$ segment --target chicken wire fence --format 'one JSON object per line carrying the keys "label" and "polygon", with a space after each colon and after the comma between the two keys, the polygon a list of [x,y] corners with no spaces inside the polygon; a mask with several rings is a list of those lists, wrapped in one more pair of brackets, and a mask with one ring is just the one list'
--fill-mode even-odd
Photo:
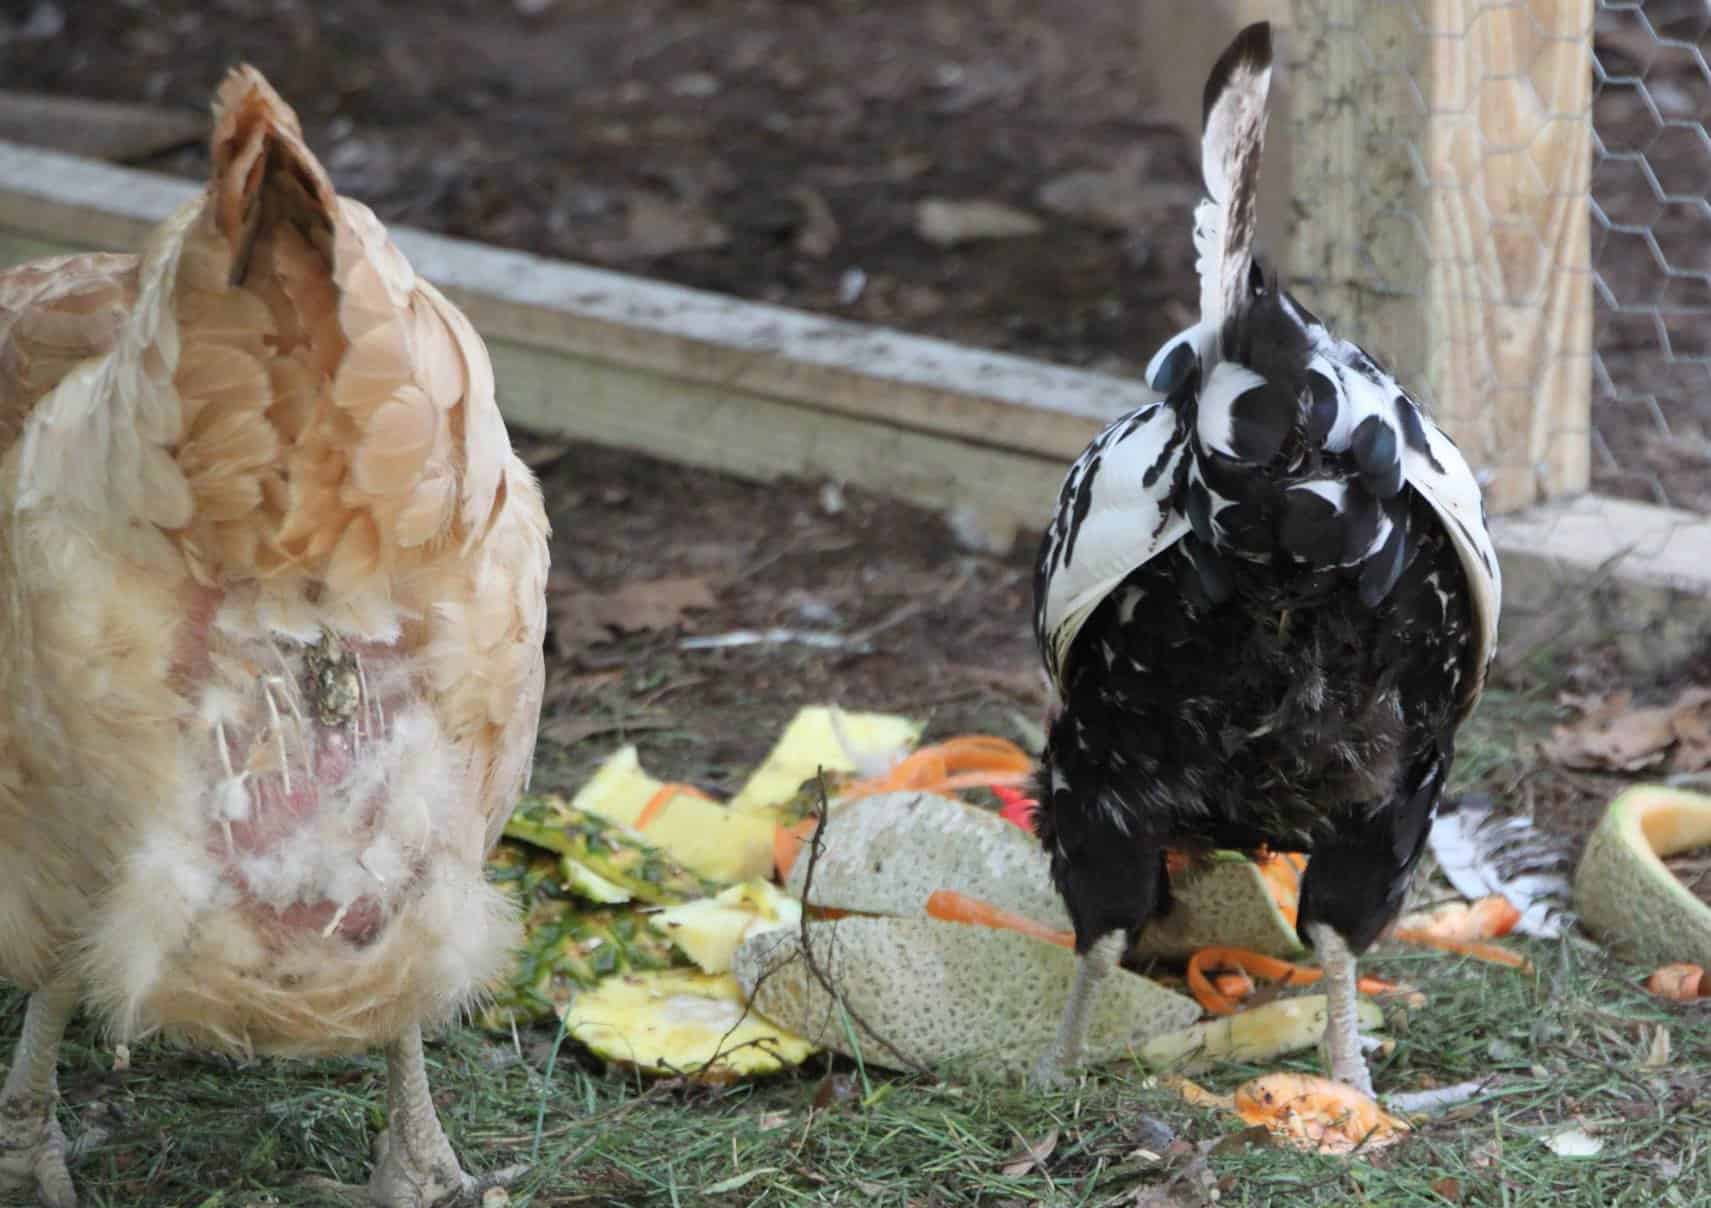
{"label": "chicken wire fence", "polygon": [[[1711,512],[1711,67],[1711,0],[1293,0],[1292,35],[1302,47],[1290,79],[1294,124],[1291,259],[1306,296],[1387,356],[1446,421],[1484,477],[1512,480],[1486,489],[1494,512],[1584,491],[1700,513]],[[1471,338],[1468,311],[1483,308],[1483,333]],[[1326,288],[1333,277],[1355,280],[1354,288]],[[1321,153],[1339,142],[1354,153]]]}

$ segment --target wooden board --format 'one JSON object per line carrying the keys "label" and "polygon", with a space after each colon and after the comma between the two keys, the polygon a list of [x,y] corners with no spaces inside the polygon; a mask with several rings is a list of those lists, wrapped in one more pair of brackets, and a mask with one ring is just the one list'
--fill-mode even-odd
{"label": "wooden board", "polygon": [[66,154],[120,162],[145,159],[206,138],[208,119],[206,113],[163,106],[0,90],[0,140],[50,148]]}
{"label": "wooden board", "polygon": [[1440,0],[1379,4],[1350,0],[1293,0],[1284,52],[1292,79],[1296,190],[1286,260],[1308,303],[1389,364],[1433,407],[1483,477],[1490,511],[1505,512],[1586,489],[1589,480],[1592,343],[1589,209],[1592,0]]}
{"label": "wooden board", "polygon": [[[1143,384],[693,290],[394,226],[393,237],[419,272],[447,291],[494,346],[501,406],[512,419],[546,431],[615,444],[756,479],[789,475],[833,478],[960,513],[959,528],[996,547],[1043,527],[1067,464],[1106,421],[1156,398]],[[0,142],[0,251],[9,261],[90,248],[135,249],[152,226],[197,192],[189,183]]]}
{"label": "wooden board", "polygon": [[[518,425],[637,450],[763,482],[782,476],[832,478],[976,520],[991,546],[1033,536],[1046,517],[1068,458],[1104,418],[1152,397],[1139,384],[806,316],[401,229],[394,232],[420,271],[449,288],[474,315],[492,349],[505,414]],[[1697,646],[1711,621],[1711,522],[1702,516],[1586,496],[1498,518],[1493,529],[1508,580],[1502,646],[1511,657],[1537,644],[1614,633],[1642,663],[1677,659]],[[1,145],[0,264],[95,247],[134,248],[152,224],[195,193],[185,183]],[[897,420],[897,398],[945,404],[936,417]],[[1050,436],[1053,452],[1016,446],[1012,432]],[[840,409],[816,394],[830,382],[842,389]],[[1364,299],[1358,281],[1349,281],[1348,296]],[[1327,243],[1327,255],[1345,255],[1343,245]]]}

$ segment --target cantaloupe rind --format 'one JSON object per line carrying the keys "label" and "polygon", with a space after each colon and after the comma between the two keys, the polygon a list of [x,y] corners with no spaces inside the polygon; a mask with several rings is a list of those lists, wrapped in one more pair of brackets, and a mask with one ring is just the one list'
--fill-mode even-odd
{"label": "cantaloupe rind", "polygon": [[[737,951],[732,970],[744,993],[763,1015],[813,1042],[884,1068],[952,1068],[970,1073],[1009,1076],[1020,1074],[1053,1042],[1076,962],[1068,950],[1012,932],[979,928],[927,918],[851,918],[810,923],[806,930],[817,964],[838,991],[849,1018],[809,968],[801,952],[802,931],[774,931],[751,937]],[[1120,968],[1107,976],[1092,1004],[1084,1060],[1092,1066],[1125,1056],[1152,1037],[1185,1028],[1201,1015],[1196,1002]]]}
{"label": "cantaloupe rind", "polygon": [[734,977],[676,969],[609,978],[576,998],[563,1014],[566,1033],[601,1057],[656,1073],[677,1074],[715,1082],[769,1073],[800,1063],[813,1053],[816,1046],[765,1019],[745,998]]}
{"label": "cantaloupe rind", "polygon": [[[938,889],[954,890],[1061,931],[1071,926],[1063,902],[1051,881],[1049,860],[1036,839],[991,811],[932,793],[899,791],[833,806],[824,828],[809,905],[860,914],[911,917],[925,914],[927,898]],[[1143,928],[1138,953],[1181,960],[1205,946],[1241,947],[1267,955],[1291,958],[1303,951],[1295,930],[1279,908],[1258,866],[1236,853],[1218,853],[1205,866],[1173,880],[1173,912]],[[795,859],[786,882],[787,892],[801,898],[809,863],[805,854]]]}
{"label": "cantaloupe rind", "polygon": [[1574,899],[1584,925],[1608,944],[1619,957],[1647,964],[1687,961],[1711,967],[1711,908],[1682,883],[1662,861],[1670,855],[1711,844],[1711,796],[1658,785],[1642,785],[1625,790],[1611,802],[1601,823],[1589,839],[1574,878]]}

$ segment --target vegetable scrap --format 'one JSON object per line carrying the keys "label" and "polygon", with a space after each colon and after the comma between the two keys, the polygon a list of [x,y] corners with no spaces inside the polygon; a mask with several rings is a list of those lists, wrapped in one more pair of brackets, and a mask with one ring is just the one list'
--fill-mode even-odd
{"label": "vegetable scrap", "polygon": [[[1074,966],[1072,928],[1031,825],[1033,759],[1014,742],[972,733],[917,748],[923,727],[909,718],[824,707],[801,709],[734,798],[721,802],[697,786],[660,780],[645,772],[635,746],[618,748],[574,796],[527,795],[490,860],[490,876],[519,902],[527,933],[515,973],[482,1019],[492,1029],[560,1019],[567,1035],[609,1060],[653,1072],[716,1082],[780,1071],[825,1048],[882,1067],[1018,1074],[1049,1042]],[[1294,929],[1305,856],[1216,852],[1171,858],[1173,912],[1148,930],[1100,998],[1083,1057],[1088,1064],[1132,1056],[1159,1070],[1230,1061],[1263,1061],[1312,1047],[1324,1035],[1324,996],[1273,998],[1256,986],[1306,987],[1321,975],[1288,960],[1303,951]],[[1436,943],[1481,944],[1513,927],[1514,910],[1483,902],[1406,921]],[[1417,1007],[1423,999],[1409,988],[1366,978],[1361,989]],[[1186,978],[1143,976],[1139,961],[1187,962]],[[1361,1026],[1371,1033],[1385,1024],[1379,1003],[1360,1001]]]}
{"label": "vegetable scrap", "polygon": [[1647,980],[1646,989],[1656,996],[1675,1002],[1692,1002],[1706,996],[1705,970],[1699,965],[1688,963],[1675,963],[1658,968]]}
{"label": "vegetable scrap", "polygon": [[1668,857],[1711,844],[1711,796],[1660,785],[1638,785],[1617,795],[1587,843],[1574,877],[1574,902],[1587,928],[1621,957],[1654,967],[1683,961],[1711,968],[1711,907],[1689,888],[1663,862]]}
{"label": "vegetable scrap", "polygon": [[1400,1141],[1410,1129],[1407,1123],[1385,1112],[1375,1100],[1342,1083],[1314,1075],[1275,1072],[1249,1081],[1233,1092],[1232,1110],[1248,1124],[1264,1126],[1273,1136],[1294,1147],[1318,1152],[1344,1154],[1359,1150],[1368,1152]]}

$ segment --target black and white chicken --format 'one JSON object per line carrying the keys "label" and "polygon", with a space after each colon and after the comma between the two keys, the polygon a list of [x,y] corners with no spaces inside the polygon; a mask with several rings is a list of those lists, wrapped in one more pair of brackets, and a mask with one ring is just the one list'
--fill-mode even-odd
{"label": "black and white chicken", "polygon": [[1451,765],[1457,729],[1478,699],[1494,648],[1501,587],[1478,484],[1458,449],[1372,356],[1330,332],[1254,257],[1255,199],[1273,57],[1269,24],[1248,26],[1215,63],[1204,92],[1202,150],[1206,196],[1195,209],[1201,321],[1164,344],[1146,371],[1162,398],[1107,426],[1069,470],[1038,556],[1035,631],[1057,698],[1039,774],[1037,826],[1073,924],[1080,960],[1055,1047],[1040,1057],[1035,1077],[1054,1082],[1077,1057],[1091,994],[1129,941],[1170,907],[1164,852],[1225,849],[1311,852],[1299,903],[1299,931],[1324,964],[1330,1007],[1326,1038],[1331,1076],[1370,1095],[1373,1089],[1356,1028],[1356,959],[1397,916]]}

